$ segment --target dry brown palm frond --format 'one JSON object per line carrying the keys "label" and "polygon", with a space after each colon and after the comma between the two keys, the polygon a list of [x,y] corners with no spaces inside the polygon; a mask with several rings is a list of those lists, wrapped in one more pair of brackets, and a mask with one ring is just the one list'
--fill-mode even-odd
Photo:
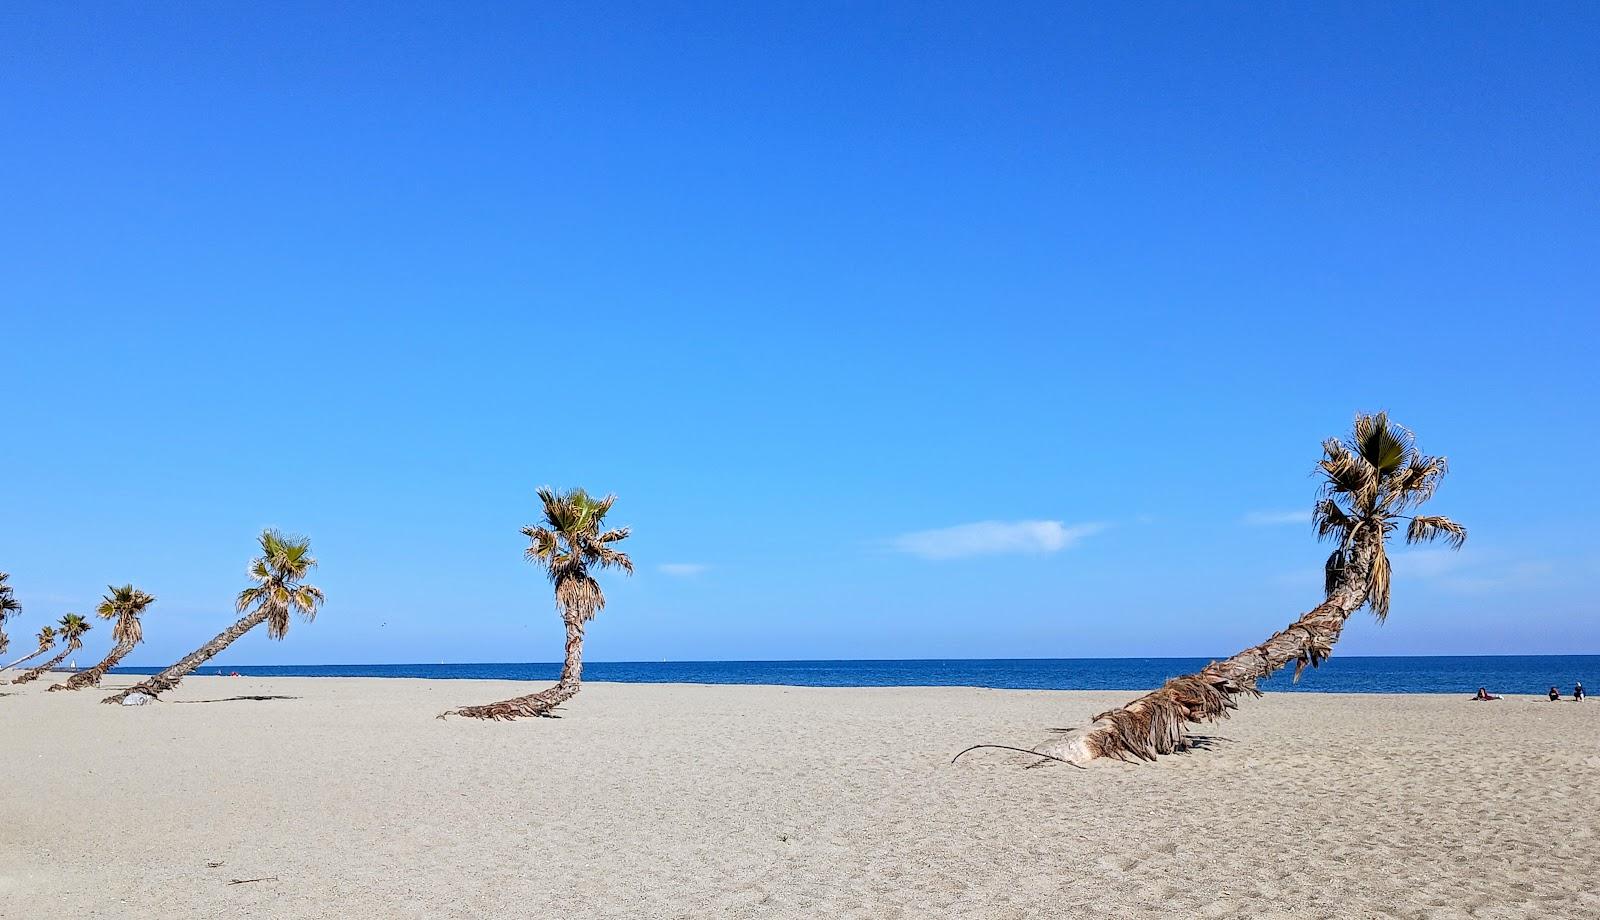
{"label": "dry brown palm frond", "polygon": [[1352,530],[1356,526],[1358,519],[1348,514],[1331,497],[1318,500],[1314,507],[1313,516],[1314,527],[1319,540],[1334,539],[1342,544],[1346,542]]}
{"label": "dry brown palm frond", "polygon": [[525,557],[531,562],[538,562],[554,559],[559,553],[559,545],[555,533],[545,528],[530,526],[522,528],[522,533],[530,539],[530,545],[525,551]]}
{"label": "dry brown palm frond", "polygon": [[1350,496],[1353,503],[1360,509],[1369,509],[1375,504],[1379,482],[1378,474],[1364,459],[1339,445],[1338,450],[1330,452],[1318,465],[1325,477],[1323,488],[1324,496],[1331,497],[1342,494]]}
{"label": "dry brown palm frond", "polygon": [[614,550],[602,544],[595,544],[590,547],[590,554],[596,563],[603,568],[614,567],[620,568],[631,574],[633,570],[631,559],[627,554]]}
{"label": "dry brown palm frond", "polygon": [[1377,621],[1381,623],[1385,621],[1389,611],[1390,601],[1390,586],[1391,566],[1386,554],[1380,545],[1379,549],[1374,553],[1368,575],[1367,603]]}
{"label": "dry brown palm frond", "polygon": [[1420,454],[1412,458],[1407,466],[1391,477],[1386,489],[1385,507],[1392,512],[1398,512],[1409,506],[1422,504],[1433,497],[1443,476],[1448,472],[1448,460],[1444,457],[1425,456]]}
{"label": "dry brown palm frond", "polygon": [[1467,535],[1466,528],[1447,517],[1419,515],[1411,519],[1407,532],[1407,544],[1444,540],[1450,547],[1459,549],[1463,545]]}
{"label": "dry brown palm frond", "polygon": [[585,622],[593,618],[605,605],[605,598],[602,589],[596,580],[586,574],[564,577],[557,581],[555,591],[557,602],[564,617],[574,618],[579,622]]}

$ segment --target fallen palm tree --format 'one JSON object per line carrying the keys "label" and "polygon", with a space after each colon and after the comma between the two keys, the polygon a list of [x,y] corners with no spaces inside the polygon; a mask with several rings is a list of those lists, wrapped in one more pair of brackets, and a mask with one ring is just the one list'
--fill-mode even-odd
{"label": "fallen palm tree", "polygon": [[82,635],[93,627],[81,614],[67,613],[59,621],[60,628],[59,635],[65,644],[58,654],[42,664],[25,672],[14,680],[14,685],[31,682],[58,665],[72,653],[82,647]]}
{"label": "fallen palm tree", "polygon": [[266,623],[268,639],[281,640],[286,636],[292,612],[311,622],[324,601],[324,593],[303,580],[319,564],[310,552],[309,539],[267,528],[258,538],[262,554],[251,562],[247,570],[252,583],[237,595],[236,610],[245,615],[213,639],[156,675],[103,699],[102,704],[121,704],[131,696],[153,700],[178,685],[181,680],[255,627]]}
{"label": "fallen palm tree", "polygon": [[129,654],[142,640],[141,616],[148,607],[156,601],[154,597],[136,588],[131,583],[123,586],[108,586],[108,591],[96,608],[96,614],[103,619],[113,620],[114,647],[103,660],[94,666],[71,676],[66,682],[50,686],[49,691],[76,690],[89,686],[99,686],[102,676]]}
{"label": "fallen palm tree", "polygon": [[49,651],[56,641],[57,633],[53,626],[45,625],[38,633],[36,639],[38,643],[37,649],[22,657],[0,667],[0,673],[20,665]]}
{"label": "fallen palm tree", "polygon": [[1458,549],[1466,538],[1465,528],[1446,517],[1402,514],[1430,499],[1447,470],[1447,458],[1422,455],[1411,432],[1381,414],[1357,416],[1349,438],[1325,440],[1319,470],[1324,480],[1312,514],[1317,536],[1337,544],[1325,565],[1325,601],[1262,643],[1192,674],[1170,679],[1164,686],[1124,706],[1095,716],[1086,729],[1063,732],[1026,752],[1047,760],[1080,763],[1099,758],[1149,760],[1196,746],[1188,726],[1227,717],[1241,696],[1260,696],[1256,683],[1294,662],[1296,681],[1306,666],[1316,667],[1329,656],[1348,618],[1365,605],[1381,623],[1389,613],[1390,563],[1386,553],[1386,538],[1405,521],[1408,544],[1441,540]]}

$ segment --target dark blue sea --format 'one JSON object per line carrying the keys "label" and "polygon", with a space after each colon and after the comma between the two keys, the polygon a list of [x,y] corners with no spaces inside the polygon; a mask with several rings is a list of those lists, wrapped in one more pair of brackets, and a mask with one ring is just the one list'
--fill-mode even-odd
{"label": "dark blue sea", "polygon": [[[1121,658],[1117,659],[990,659],[660,662],[586,662],[583,670],[586,680],[649,683],[764,684],[837,687],[960,686],[1014,689],[1100,689],[1133,690],[1157,687],[1167,678],[1199,670],[1210,658]],[[1308,669],[1298,684],[1291,682],[1292,667],[1262,684],[1266,691],[1470,694],[1482,685],[1494,693],[1543,694],[1553,684],[1568,694],[1576,681],[1600,692],[1600,655],[1512,656],[1334,657],[1315,670]],[[487,663],[479,664],[409,664],[270,666],[203,666],[197,674],[238,673],[253,676],[388,677],[446,679],[555,680],[559,673],[559,663]],[[159,668],[115,668],[119,673],[152,674]]]}

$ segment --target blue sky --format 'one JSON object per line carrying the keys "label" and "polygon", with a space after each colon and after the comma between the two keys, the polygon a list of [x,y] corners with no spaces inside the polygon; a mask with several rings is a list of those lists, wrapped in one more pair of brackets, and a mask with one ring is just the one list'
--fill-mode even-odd
{"label": "blue sky", "polygon": [[128,579],[159,596],[132,664],[163,664],[221,629],[261,526],[311,535],[328,606],[281,644],[251,635],[218,663],[555,660],[561,635],[544,580],[520,555],[541,483],[616,492],[638,575],[605,581],[611,604],[589,632],[593,659],[1223,655],[1260,639],[1318,600],[1323,555],[1306,522],[1319,443],[1362,409],[1387,408],[1454,468],[1432,507],[1471,527],[1464,552],[1397,552],[1394,612],[1381,629],[1363,615],[1340,647],[1347,654],[1600,652],[1600,544],[1589,464],[1598,447],[1594,351],[1600,324],[1600,10],[1581,4],[1233,5],[754,4],[493,6],[96,4],[19,4],[0,14],[0,307],[5,333],[0,558],[26,608],[18,636]]}

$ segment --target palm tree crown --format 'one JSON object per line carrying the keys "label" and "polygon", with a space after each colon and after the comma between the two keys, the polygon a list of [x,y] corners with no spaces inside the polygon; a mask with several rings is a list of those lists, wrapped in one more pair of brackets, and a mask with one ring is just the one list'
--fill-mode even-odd
{"label": "palm tree crown", "polygon": [[1401,520],[1408,520],[1406,539],[1409,544],[1441,540],[1458,549],[1466,540],[1466,528],[1444,516],[1402,514],[1432,497],[1448,468],[1447,458],[1423,455],[1409,430],[1390,421],[1386,412],[1357,415],[1351,435],[1343,440],[1331,438],[1323,442],[1324,459],[1318,463],[1325,480],[1314,508],[1314,523],[1319,537],[1339,544],[1326,562],[1326,589],[1331,592],[1352,557],[1353,548],[1358,539],[1370,541],[1374,548],[1365,601],[1380,622],[1388,616],[1390,597],[1390,564],[1384,548],[1385,540]]}
{"label": "palm tree crown", "polygon": [[525,526],[521,532],[531,540],[524,557],[544,566],[554,586],[557,605],[562,617],[582,623],[591,619],[605,606],[605,597],[598,583],[588,572],[590,565],[602,568],[618,567],[631,574],[633,567],[630,557],[608,545],[628,538],[629,528],[601,529],[606,515],[616,500],[615,494],[597,499],[578,487],[562,493],[542,487],[537,493],[544,507],[544,526]]}
{"label": "palm tree crown", "polygon": [[83,634],[92,628],[91,623],[81,615],[74,613],[66,613],[59,621],[62,638],[70,643],[75,643]]}
{"label": "palm tree crown", "polygon": [[255,584],[241,591],[236,602],[237,611],[242,612],[253,606],[266,614],[269,638],[281,639],[286,635],[292,610],[311,622],[324,599],[324,593],[317,587],[301,583],[310,570],[317,566],[317,561],[310,553],[309,538],[287,535],[277,530],[267,529],[258,538],[263,554],[251,562],[248,572]]}
{"label": "palm tree crown", "polygon": [[21,606],[15,599],[13,590],[8,583],[9,573],[0,572],[0,653],[4,653],[9,644],[9,639],[4,629],[4,625],[6,620],[17,615],[21,610]]}
{"label": "palm tree crown", "polygon": [[95,612],[100,618],[116,621],[113,626],[113,638],[116,642],[136,645],[142,641],[141,615],[157,599],[127,583],[122,586],[108,586],[108,592],[97,606]]}
{"label": "palm tree crown", "polygon": [[54,644],[57,638],[57,632],[53,626],[47,625],[40,629],[36,637],[41,650],[45,649]]}

